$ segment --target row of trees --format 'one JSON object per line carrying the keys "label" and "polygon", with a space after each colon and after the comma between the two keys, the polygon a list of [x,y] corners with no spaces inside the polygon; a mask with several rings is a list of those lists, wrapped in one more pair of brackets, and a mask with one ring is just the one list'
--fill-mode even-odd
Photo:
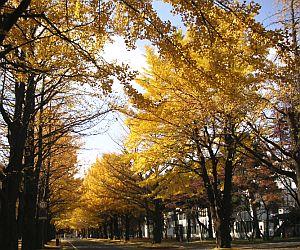
{"label": "row of trees", "polygon": [[[199,225],[201,238],[213,238],[213,219],[203,182],[199,176],[190,170],[182,167],[167,164],[163,167],[146,167],[148,162],[136,153],[125,152],[121,154],[106,154],[93,165],[88,172],[83,182],[82,191],[77,208],[69,212],[65,218],[59,221],[58,227],[63,229],[70,228],[76,230],[84,237],[95,237],[128,240],[132,237],[151,237],[154,243],[160,243],[163,238],[168,238],[168,229],[172,223],[175,229],[175,236],[178,241],[183,240],[179,225],[178,216],[184,213],[188,222],[186,232],[186,240],[192,240],[192,227]],[[276,184],[276,176],[265,167],[256,165],[254,168],[252,159],[247,159],[234,173],[232,198],[234,214],[247,213],[251,217],[252,225],[252,235],[245,235],[252,238],[269,238],[268,230],[263,233],[259,227],[259,215],[262,210],[267,211],[268,218],[266,222],[268,227],[271,221],[270,217],[283,203],[283,192]],[[203,224],[199,218],[201,211],[208,211],[209,225]],[[144,168],[137,167],[133,164],[136,160],[143,161]],[[232,225],[234,217],[230,217],[230,230]],[[236,216],[236,220],[244,221]]]}
{"label": "row of trees", "polygon": [[[182,21],[183,31],[179,30],[176,23],[162,20],[153,6],[153,1],[126,0],[118,1],[31,1],[1,1],[1,91],[0,110],[2,118],[2,130],[7,139],[3,139],[4,167],[2,180],[0,234],[5,249],[17,249],[18,225],[21,221],[22,249],[35,249],[39,202],[49,200],[50,181],[49,176],[55,162],[67,152],[74,156],[72,139],[75,133],[93,124],[94,119],[105,114],[111,108],[103,103],[104,96],[110,96],[112,81],[116,78],[122,83],[130,101],[128,107],[113,106],[130,116],[128,123],[131,132],[128,141],[129,160],[112,156],[104,160],[110,163],[111,159],[124,167],[123,175],[129,177],[117,186],[113,182],[117,177],[110,177],[93,192],[88,185],[83,195],[96,200],[103,210],[111,217],[110,228],[117,235],[115,214],[124,214],[125,232],[129,215],[135,218],[144,217],[129,211],[147,211],[155,229],[155,241],[160,242],[163,202],[161,182],[179,180],[183,173],[186,178],[182,185],[196,184],[198,194],[204,191],[214,224],[218,246],[230,247],[230,218],[232,210],[233,176],[246,162],[252,162],[255,170],[264,167],[274,174],[292,179],[298,185],[300,176],[299,105],[299,0],[284,1],[283,19],[279,30],[269,31],[254,19],[260,7],[254,3],[248,4],[221,0],[181,1],[164,1]],[[136,81],[143,89],[142,94],[129,83],[136,75],[125,65],[107,62],[100,56],[103,45],[114,35],[123,35],[129,49],[133,48],[137,39],[148,39],[156,49],[148,49],[147,56],[150,69]],[[68,178],[70,184],[75,183],[73,168],[76,160],[66,164],[59,162],[52,190],[77,190],[72,185],[60,188],[60,180]],[[128,181],[133,187],[133,196],[125,195],[121,200],[128,201],[124,206],[115,204],[115,199],[107,196],[93,197],[93,193],[99,195],[103,186],[128,191]],[[277,57],[275,61],[270,60],[270,51],[274,51]],[[299,190],[293,195],[299,204]],[[59,204],[61,192],[54,192]],[[102,207],[102,199],[110,205]],[[79,215],[83,212],[76,209],[74,213]],[[70,214],[62,212],[67,219]]]}
{"label": "row of trees", "polygon": [[[162,26],[166,29],[161,33],[162,39],[152,36],[148,27],[144,26],[146,36],[157,46],[159,50],[147,49],[147,56],[149,69],[136,81],[143,90],[135,89],[129,84],[124,86],[130,102],[127,106],[119,109],[128,116],[127,122],[130,132],[126,143],[128,152],[121,155],[106,155],[92,167],[85,179],[83,201],[96,211],[99,218],[107,218],[107,214],[111,215],[111,224],[115,219],[115,215],[124,216],[130,214],[131,218],[140,218],[140,211],[147,217],[147,223],[152,223],[154,242],[160,242],[162,233],[162,212],[166,206],[166,201],[174,200],[177,193],[187,195],[189,201],[194,197],[209,208],[214,225],[217,247],[231,247],[230,227],[233,208],[233,194],[238,191],[244,194],[253,211],[257,210],[258,199],[269,212],[271,205],[280,200],[280,194],[275,180],[282,177],[292,180],[297,186],[299,182],[299,135],[300,118],[299,111],[299,71],[298,20],[299,3],[295,1],[284,2],[285,10],[282,30],[268,31],[254,19],[260,7],[253,3],[249,5],[237,3],[228,4],[223,1],[188,2],[184,1],[168,1],[175,13],[181,16],[187,30],[183,32],[172,27]],[[130,15],[138,15],[139,9],[132,0]],[[290,189],[292,195],[299,207],[299,190]],[[254,225],[256,236],[260,236],[257,220]],[[156,20],[146,15],[146,21],[151,24]],[[126,33],[136,32],[132,26]],[[107,223],[99,220],[101,227]],[[276,59],[271,56],[274,51]]]}
{"label": "row of trees", "polygon": [[18,249],[18,239],[22,238],[22,249],[41,249],[49,234],[42,231],[50,231],[50,226],[76,204],[73,195],[81,182],[75,178],[80,132],[92,126],[110,110],[103,96],[104,92],[109,92],[111,86],[112,76],[117,76],[122,67],[105,62],[99,53],[108,37],[102,26],[106,11],[101,14],[97,3],[77,1],[22,1],[2,1],[0,5],[1,17],[1,71],[1,92],[0,103],[2,142],[2,163],[4,167],[1,177],[0,235],[1,249]]}

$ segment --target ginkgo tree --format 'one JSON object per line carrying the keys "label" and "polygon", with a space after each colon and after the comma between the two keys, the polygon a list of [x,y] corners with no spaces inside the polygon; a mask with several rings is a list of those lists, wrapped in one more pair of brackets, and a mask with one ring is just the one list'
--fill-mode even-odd
{"label": "ginkgo tree", "polygon": [[[120,238],[121,236],[122,227],[124,227],[125,235],[125,240],[129,239],[130,224],[132,224],[130,220],[135,217],[139,218],[142,213],[141,207],[145,204],[142,197],[142,188],[137,184],[138,180],[130,168],[130,159],[128,155],[106,154],[100,159],[98,159],[88,172],[84,180],[83,186],[84,192],[82,200],[86,205],[91,213],[98,218],[98,223],[102,230],[101,234],[105,237],[116,238]],[[122,222],[120,226],[119,223],[120,219]]]}
{"label": "ginkgo tree", "polygon": [[[9,152],[8,166],[5,168],[6,176],[3,183],[3,189],[5,199],[0,227],[1,235],[1,241],[6,249],[17,249],[17,226],[16,213],[19,189],[22,185],[23,175],[27,186],[26,190],[28,196],[24,208],[26,212],[25,228],[33,228],[33,221],[37,183],[35,171],[35,152],[34,141],[35,137],[34,124],[37,119],[37,113],[41,112],[49,102],[61,98],[61,104],[65,103],[68,108],[69,118],[73,120],[65,125],[66,129],[71,129],[71,123],[87,122],[87,117],[78,119],[74,117],[75,109],[71,109],[71,105],[79,109],[78,103],[86,100],[83,96],[75,105],[63,101],[64,96],[66,101],[71,96],[66,94],[72,90],[74,95],[75,85],[77,90],[85,83],[95,86],[102,94],[111,90],[112,76],[124,71],[122,66],[106,63],[101,56],[100,52],[108,36],[104,29],[105,23],[100,21],[107,20],[105,10],[101,14],[97,9],[101,7],[103,11],[106,5],[100,6],[96,3],[76,1],[23,1],[26,5],[13,24],[5,33],[1,47],[3,51],[1,69],[1,114],[6,126],[8,136]],[[23,230],[23,249],[32,249],[34,234],[30,234],[31,230]],[[13,14],[17,1],[5,1],[1,8],[8,16]],[[89,116],[90,120],[101,115],[98,109],[94,114]]]}
{"label": "ginkgo tree", "polygon": [[300,192],[299,186],[300,176],[300,146],[299,142],[300,134],[299,93],[299,66],[300,62],[299,57],[299,20],[300,2],[297,0],[282,0],[278,11],[279,35],[279,39],[277,38],[272,51],[272,55],[274,62],[271,67],[263,68],[260,70],[267,75],[270,81],[266,82],[261,92],[261,97],[265,102],[265,107],[260,116],[255,115],[256,119],[249,119],[248,124],[250,133],[255,134],[252,145],[243,145],[248,152],[273,172],[285,178],[289,178],[297,187],[297,194],[294,198],[297,205],[299,208]]}
{"label": "ginkgo tree", "polygon": [[[129,233],[132,229],[140,237],[142,237],[142,227],[145,222],[148,229],[148,237],[152,236],[155,243],[160,243],[163,235],[163,221],[164,201],[170,196],[163,192],[170,186],[167,177],[171,178],[171,176],[165,174],[163,168],[155,167],[154,162],[151,162],[152,169],[145,171],[137,166],[143,162],[144,165],[147,160],[140,155],[135,153],[129,154],[130,153],[116,154],[104,154],[90,169],[85,177],[83,184],[83,189],[82,202],[88,208],[83,220],[82,216],[77,220],[89,221],[89,217],[96,218],[98,226],[101,230],[100,234],[104,237],[117,238],[121,237],[121,231],[124,231],[125,240],[129,240]],[[76,217],[71,220],[76,222]],[[172,186],[175,188],[175,182]],[[118,223],[121,219],[122,223]],[[90,227],[93,227],[91,222]]]}
{"label": "ginkgo tree", "polygon": [[239,161],[239,141],[244,139],[245,135],[243,131],[245,118],[253,111],[258,113],[263,105],[259,98],[258,87],[263,84],[266,78],[258,70],[268,64],[267,56],[268,50],[272,44],[270,40],[270,33],[265,31],[261,25],[255,21],[254,17],[257,12],[257,6],[250,6],[243,8],[239,4],[231,6],[235,11],[227,11],[217,6],[211,6],[206,12],[214,31],[209,30],[204,24],[197,26],[191,23],[185,35],[179,32],[173,34],[173,39],[180,47],[180,52],[160,51],[157,55],[152,49],[148,50],[147,58],[150,69],[145,76],[136,82],[145,90],[144,95],[127,85],[127,92],[131,100],[133,108],[128,113],[130,117],[129,122],[131,142],[134,147],[138,147],[143,151],[150,152],[148,157],[156,157],[161,154],[165,163],[177,162],[184,168],[188,167],[202,179],[210,205],[216,234],[217,247],[230,247],[231,243],[230,230],[230,225],[232,206],[231,199],[233,170]]}
{"label": "ginkgo tree", "polygon": [[[111,221],[111,234],[118,236],[117,216],[129,212],[133,208],[126,204],[128,185],[134,190],[130,197],[134,207],[141,206],[151,213],[156,241],[161,241],[161,216],[164,205],[163,183],[172,176],[177,179],[178,168],[191,172],[191,178],[199,177],[204,186],[214,220],[218,247],[230,247],[230,227],[232,176],[241,158],[240,151],[244,151],[278,173],[290,176],[297,184],[299,177],[299,96],[298,90],[299,70],[298,26],[297,15],[299,4],[297,0],[285,1],[290,7],[291,23],[285,22],[285,29],[290,36],[265,30],[255,19],[259,5],[215,0],[185,1],[161,1],[171,7],[173,13],[181,18],[182,30],[178,30],[177,25],[169,21],[163,21],[153,6],[153,1],[126,0],[118,1],[25,1],[3,1],[0,5],[2,14],[0,35],[1,49],[1,88],[0,110],[8,136],[9,152],[8,165],[4,170],[3,192],[5,199],[1,212],[0,230],[4,248],[17,249],[17,227],[16,212],[20,189],[24,183],[26,199],[23,211],[29,211],[24,228],[31,228],[35,212],[34,204],[38,182],[38,171],[43,151],[43,129],[41,125],[46,108],[53,105],[58,106],[63,118],[59,131],[66,131],[79,122],[85,123],[88,119],[77,119],[75,110],[88,102],[78,90],[71,98],[70,92],[81,87],[83,93],[87,86],[100,91],[99,97],[111,92],[114,75],[120,80],[131,100],[132,107],[124,111],[131,117],[128,122],[131,132],[128,145],[138,151],[124,162],[113,155],[102,159],[106,168],[113,171],[102,179],[101,192],[108,193],[105,199],[92,196],[91,200],[104,204],[103,213],[116,215]],[[136,75],[129,71],[127,66],[108,63],[99,55],[105,43],[115,34],[123,35],[129,48],[134,47],[137,39],[148,39],[156,48],[148,51],[149,72],[137,81],[146,92],[142,95],[128,83]],[[276,46],[280,60],[279,65],[271,64],[267,57],[269,49]],[[30,249],[33,237],[29,230],[24,230],[22,249]],[[268,116],[270,109],[276,118],[274,124],[267,123],[270,119],[258,116],[266,110]],[[113,168],[114,164],[121,166],[123,177]],[[271,126],[261,129],[258,121]],[[82,215],[84,211],[76,210],[74,214]],[[176,187],[172,186],[169,190],[176,193]],[[36,138],[39,145],[36,153],[35,142]],[[118,185],[114,186],[112,181],[117,181]],[[82,98],[73,98],[76,94]],[[85,225],[90,220],[83,220]]]}

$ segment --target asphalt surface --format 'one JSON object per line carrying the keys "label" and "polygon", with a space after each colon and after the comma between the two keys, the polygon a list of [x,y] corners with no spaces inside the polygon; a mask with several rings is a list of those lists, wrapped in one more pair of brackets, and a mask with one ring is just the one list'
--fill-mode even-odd
{"label": "asphalt surface", "polygon": [[[156,246],[155,248],[142,246],[143,245],[123,245],[125,246],[120,245],[120,242],[115,242],[95,241],[88,239],[66,239],[62,241],[62,248],[60,249],[67,250],[95,250],[99,249],[104,250],[122,250],[145,249],[165,250],[178,249],[187,249],[191,250],[208,249],[214,249],[214,244],[200,245],[196,245],[190,244],[192,245],[178,246],[170,247]],[[300,250],[300,242],[280,242],[276,243],[265,243],[250,245],[252,244],[244,244],[238,245],[234,244],[232,249],[253,249],[257,250],[260,249],[293,250]]]}
{"label": "asphalt surface", "polygon": [[94,250],[98,249],[105,250],[124,250],[129,248],[125,248],[118,246],[114,246],[113,244],[109,243],[99,242],[95,242],[87,240],[81,239],[68,239],[70,240],[66,240],[62,241],[63,249],[68,249],[79,250],[83,249],[84,250]]}

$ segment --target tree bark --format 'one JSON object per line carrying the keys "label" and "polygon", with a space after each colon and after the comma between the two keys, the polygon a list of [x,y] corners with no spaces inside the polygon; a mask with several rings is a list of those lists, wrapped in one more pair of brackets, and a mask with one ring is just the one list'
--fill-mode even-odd
{"label": "tree bark", "polygon": [[266,212],[266,229],[264,235],[267,241],[268,239],[269,241],[270,235],[269,236],[269,231],[270,217],[269,219],[270,215],[269,209],[265,208]]}
{"label": "tree bark", "polygon": [[129,241],[130,237],[129,238],[130,230],[130,222],[128,214],[126,214],[125,217],[125,241]]}
{"label": "tree bark", "polygon": [[0,102],[0,111],[3,118],[8,126],[8,140],[10,149],[9,154],[9,160],[7,168],[4,169],[6,176],[3,183],[3,190],[5,198],[3,218],[0,219],[4,221],[4,237],[1,243],[5,250],[15,250],[18,246],[18,235],[16,215],[16,208],[20,185],[22,179],[23,161],[25,145],[29,123],[32,118],[31,107],[32,96],[34,96],[34,75],[30,75],[27,83],[23,83],[15,82],[14,91],[15,98],[13,119],[10,119],[8,113],[4,108],[2,102]]}
{"label": "tree bark", "polygon": [[[4,18],[1,18],[1,23],[0,21],[1,27],[0,39],[0,43],[2,46],[4,39],[5,39],[7,34],[11,29],[17,22],[21,15],[26,11],[29,6],[31,2],[31,0],[24,0],[20,2],[20,3],[14,11],[9,14]],[[1,1],[1,9],[4,5]]]}
{"label": "tree bark", "polygon": [[190,212],[187,212],[187,241],[190,242],[191,240],[191,223]]}
{"label": "tree bark", "polygon": [[3,205],[3,218],[0,219],[4,222],[4,229],[3,240],[2,245],[3,249],[10,250],[18,250],[18,225],[16,215],[16,206],[19,193],[19,187],[21,179],[21,174],[18,172],[11,172],[6,178],[3,184],[5,196],[5,201]]}
{"label": "tree bark", "polygon": [[209,207],[207,208],[208,216],[208,235],[210,236],[207,236],[211,239],[213,239],[213,224],[211,212]]}
{"label": "tree bark", "polygon": [[38,188],[38,184],[36,178],[34,166],[35,153],[34,132],[34,124],[35,98],[35,86],[36,86],[33,76],[28,83],[28,86],[26,92],[26,99],[25,104],[27,115],[29,122],[27,132],[25,149],[24,164],[24,219],[23,223],[22,244],[22,250],[30,250],[35,249],[37,239],[36,238],[36,223],[35,218],[36,212]]}
{"label": "tree bark", "polygon": [[[216,235],[216,244],[218,248],[231,248],[231,234],[230,236],[231,229],[232,197],[232,185],[233,165],[233,161],[235,153],[235,142],[231,133],[231,126],[229,118],[225,125],[224,132],[224,136],[225,146],[224,150],[226,154],[224,165],[224,179],[223,190],[221,190],[219,184],[220,180],[218,176],[218,168],[219,160],[217,159],[211,144],[209,143],[208,151],[210,156],[209,160],[211,164],[212,177],[208,174],[208,170],[206,164],[206,158],[203,153],[201,148],[201,144],[198,138],[199,131],[195,130],[196,135],[194,139],[196,143],[196,147],[201,171],[200,177],[201,176],[204,183],[207,196],[209,202]],[[206,129],[207,136],[209,136],[207,128]]]}
{"label": "tree bark", "polygon": [[160,200],[156,199],[154,201],[155,210],[154,208],[153,217],[153,242],[156,243],[161,243],[162,239],[163,231],[163,222],[162,209],[162,205]]}
{"label": "tree bark", "polygon": [[115,215],[113,217],[113,224],[114,238],[116,239],[120,239],[120,232],[118,222],[118,217],[119,216]]}

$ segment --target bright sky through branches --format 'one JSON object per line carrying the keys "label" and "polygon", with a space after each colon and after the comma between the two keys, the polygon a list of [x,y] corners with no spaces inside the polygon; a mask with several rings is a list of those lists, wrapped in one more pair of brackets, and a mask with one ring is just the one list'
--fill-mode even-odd
{"label": "bright sky through branches", "polygon": [[[119,143],[126,133],[122,119],[123,118],[116,115],[109,115],[106,121],[100,124],[95,129],[101,134],[89,136],[83,138],[83,147],[78,156],[80,172],[82,176],[93,162],[104,153],[120,151]],[[106,45],[104,52],[105,58],[109,61],[115,60],[121,63],[127,63],[135,70],[141,71],[146,67],[146,63],[144,53],[145,53],[144,46],[148,44],[145,42],[138,42],[136,50],[128,51],[126,48],[124,41],[120,38],[116,37],[113,44]],[[277,0],[254,0],[261,5],[260,13],[256,19],[269,29],[276,27],[276,22],[278,6]],[[169,6],[158,1],[153,4],[160,16],[165,20],[171,19],[173,23],[178,23],[178,27],[182,27],[180,24],[180,19],[178,16],[174,17],[170,12],[170,6]]]}

